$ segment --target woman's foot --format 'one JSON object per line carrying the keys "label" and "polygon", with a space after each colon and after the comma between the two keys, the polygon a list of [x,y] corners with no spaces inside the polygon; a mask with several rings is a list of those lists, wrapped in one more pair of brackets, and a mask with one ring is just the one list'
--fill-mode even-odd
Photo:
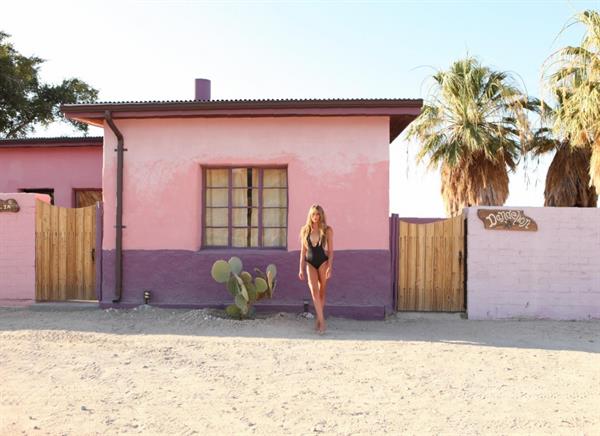
{"label": "woman's foot", "polygon": [[318,319],[316,319],[315,324],[315,331],[319,332],[320,331],[321,323],[320,325],[320,320]]}
{"label": "woman's foot", "polygon": [[322,320],[318,329],[319,334],[322,335],[325,333],[327,327],[326,324],[325,320]]}

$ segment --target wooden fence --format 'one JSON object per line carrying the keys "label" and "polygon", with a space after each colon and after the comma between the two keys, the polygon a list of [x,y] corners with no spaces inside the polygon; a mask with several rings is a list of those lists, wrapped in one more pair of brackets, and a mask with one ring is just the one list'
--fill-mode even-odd
{"label": "wooden fence", "polygon": [[53,206],[38,200],[36,204],[36,301],[95,300],[95,262],[96,210],[95,206],[71,209]]}
{"label": "wooden fence", "polygon": [[395,263],[396,311],[453,311],[465,311],[464,267],[464,217],[458,217],[425,224],[410,223],[395,219],[397,229],[393,234],[397,237]]}

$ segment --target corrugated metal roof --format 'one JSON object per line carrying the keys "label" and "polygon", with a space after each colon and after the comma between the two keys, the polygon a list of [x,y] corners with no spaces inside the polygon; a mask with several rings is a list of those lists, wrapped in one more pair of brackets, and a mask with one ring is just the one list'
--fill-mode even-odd
{"label": "corrugated metal roof", "polygon": [[[422,99],[407,99],[385,98],[327,98],[323,99],[317,98],[311,98],[309,99],[222,99],[200,100],[149,100],[127,101],[102,101],[82,104],[85,105],[102,105],[125,104],[174,104],[181,103],[185,104],[196,103],[208,104],[239,103],[316,103],[351,102],[396,103],[409,102],[422,103]],[[64,107],[78,106],[78,104],[68,104]]]}
{"label": "corrugated metal roof", "polygon": [[11,147],[73,147],[98,146],[102,146],[103,142],[103,136],[86,136],[84,137],[37,137],[15,138],[10,138],[0,139],[0,147],[8,148]]}

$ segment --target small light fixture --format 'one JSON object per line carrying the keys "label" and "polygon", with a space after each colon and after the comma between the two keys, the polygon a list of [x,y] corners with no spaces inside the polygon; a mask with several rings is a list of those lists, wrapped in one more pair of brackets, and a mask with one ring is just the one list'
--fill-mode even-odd
{"label": "small light fixture", "polygon": [[144,304],[148,304],[150,300],[151,294],[149,290],[145,290],[143,294],[144,302]]}
{"label": "small light fixture", "polygon": [[308,313],[309,306],[307,305],[309,305],[308,300],[303,300],[303,307],[304,313]]}

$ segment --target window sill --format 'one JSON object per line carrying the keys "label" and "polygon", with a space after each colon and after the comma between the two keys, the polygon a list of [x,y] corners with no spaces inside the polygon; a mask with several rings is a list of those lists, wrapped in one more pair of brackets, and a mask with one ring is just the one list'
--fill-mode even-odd
{"label": "window sill", "polygon": [[276,254],[280,255],[288,252],[287,248],[214,248],[202,248],[195,252],[199,255],[205,254],[208,255],[213,255],[217,254],[225,256],[232,256],[237,255],[239,256],[251,254],[258,254],[263,255]]}

